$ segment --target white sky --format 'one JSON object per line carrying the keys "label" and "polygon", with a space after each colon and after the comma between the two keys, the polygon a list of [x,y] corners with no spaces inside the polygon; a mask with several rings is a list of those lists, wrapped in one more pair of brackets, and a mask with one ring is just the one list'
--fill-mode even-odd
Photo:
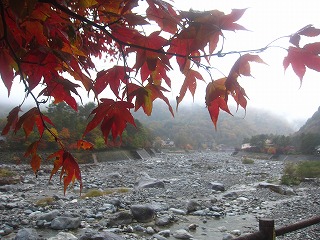
{"label": "white sky", "polygon": [[[289,0],[270,0],[266,1],[238,0],[176,0],[174,4],[178,9],[187,10],[191,8],[195,10],[208,10],[217,9],[228,13],[233,9],[239,9],[248,8],[245,15],[237,22],[251,31],[239,31],[235,33],[231,32],[226,34],[225,50],[245,50],[263,47],[273,40],[281,36],[292,34],[301,28],[312,23],[315,27],[320,28],[320,17],[319,13],[320,5],[320,1],[316,0],[295,1]],[[269,65],[252,64],[252,73],[255,78],[243,78],[240,82],[245,89],[250,99],[248,103],[249,112],[251,106],[265,109],[281,115],[287,119],[291,120],[300,119],[307,119],[317,110],[320,105],[320,99],[318,91],[320,90],[320,74],[308,69],[301,87],[299,78],[293,74],[291,67],[289,67],[285,74],[282,65],[282,61],[286,52],[280,49],[270,49],[260,56]],[[11,103],[17,100],[20,102],[23,98],[23,88],[16,87],[20,84],[16,81],[13,85],[11,95],[8,101],[7,92],[1,80],[0,83],[0,100]],[[211,64],[227,75],[238,55],[221,58],[213,58]],[[205,84],[200,84],[197,91],[195,101],[204,103]],[[175,98],[179,92],[180,88],[173,88],[173,93],[170,95]],[[213,71],[213,76],[218,79],[223,76],[217,71]],[[169,74],[174,78],[179,78],[178,68],[177,71]],[[209,75],[203,74],[203,77],[209,82]],[[311,42],[317,39],[310,38]],[[320,37],[316,40],[320,42]],[[16,89],[21,89],[21,91],[16,91]]]}
{"label": "white sky", "polygon": [[[273,40],[279,37],[292,34],[308,24],[313,24],[315,27],[320,28],[320,17],[319,13],[320,5],[320,1],[314,0],[299,1],[285,0],[254,1],[248,0],[209,1],[203,0],[194,0],[188,1],[180,0],[176,0],[178,8],[188,10],[191,8],[195,10],[204,10],[217,9],[228,13],[233,9],[239,9],[248,8],[244,15],[238,22],[251,31],[238,31],[235,33],[228,33],[225,45],[229,47],[225,50],[245,50],[263,47]],[[252,63],[252,74],[255,78],[244,78],[240,80],[240,84],[245,88],[246,92],[250,99],[248,102],[248,112],[251,106],[269,110],[284,117],[289,120],[305,119],[310,118],[320,105],[320,73],[308,69],[302,85],[300,89],[300,80],[293,72],[290,65],[285,74],[282,63],[283,59],[287,52],[280,49],[270,49],[259,56],[269,65]],[[227,75],[233,63],[238,56],[234,56],[223,59],[212,58],[212,66],[216,66]],[[195,100],[204,98],[203,91],[198,93]],[[310,38],[311,41],[320,41],[320,38]],[[216,72],[217,78],[223,77],[217,72]],[[272,45],[278,45],[277,42]]]}

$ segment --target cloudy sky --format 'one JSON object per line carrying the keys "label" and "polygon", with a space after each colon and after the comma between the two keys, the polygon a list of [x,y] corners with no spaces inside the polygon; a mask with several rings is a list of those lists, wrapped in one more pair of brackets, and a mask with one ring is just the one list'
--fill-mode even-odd
{"label": "cloudy sky", "polygon": [[[228,13],[234,8],[241,9],[248,8],[246,12],[239,22],[239,23],[251,31],[239,31],[235,33],[231,32],[226,34],[225,50],[244,50],[260,48],[265,46],[275,39],[282,36],[289,35],[309,24],[313,24],[315,27],[320,28],[320,19],[319,15],[320,1],[316,0],[295,1],[289,0],[270,0],[266,1],[236,0],[227,0],[223,1],[213,0],[176,0],[174,5],[179,9],[186,10],[192,9],[197,10],[206,10],[217,9]],[[302,85],[300,88],[300,81],[298,77],[294,75],[290,67],[285,73],[282,65],[283,57],[287,54],[284,50],[273,48],[260,55],[261,57],[268,65],[252,64],[252,73],[255,78],[243,78],[239,81],[245,89],[250,99],[248,105],[248,110],[253,107],[269,110],[290,120],[301,119],[307,119],[317,110],[320,105],[320,74],[311,70],[307,71]],[[227,75],[238,55],[221,58],[212,58],[211,65],[220,70],[212,72],[213,76],[217,78],[223,77],[219,71]],[[10,98],[7,98],[7,92],[1,80],[0,83],[0,101],[13,103],[17,98],[20,102],[23,94],[23,87],[20,91],[12,91]],[[194,101],[204,104],[204,93],[206,84],[199,84],[198,90]],[[179,88],[175,87],[171,95],[174,99],[179,92]],[[272,45],[285,46],[283,41],[277,41]],[[179,76],[179,72],[173,72],[169,74],[174,78]],[[16,81],[11,89],[18,89],[19,84],[20,83]],[[320,41],[320,39],[311,38],[312,41]],[[209,77],[204,75],[207,82],[210,81]]]}
{"label": "cloudy sky", "polygon": [[[263,1],[240,0],[216,1],[197,0],[191,1],[176,0],[177,6],[181,9],[188,10],[191,8],[195,10],[201,10],[218,9],[227,13],[234,8],[239,9],[248,8],[246,12],[238,22],[251,31],[239,31],[235,33],[228,33],[226,36],[226,50],[245,50],[259,48],[265,46],[272,41],[279,37],[289,35],[309,24],[313,24],[315,27],[320,28],[320,18],[319,13],[320,5],[320,1],[314,0],[299,1],[283,0],[279,1],[275,0]],[[307,119],[317,110],[320,105],[320,73],[316,72],[312,70],[308,70],[300,88],[300,80],[294,74],[290,66],[285,73],[282,64],[283,59],[287,52],[276,48],[268,50],[259,56],[269,65],[252,64],[252,73],[255,78],[246,78],[240,79],[240,81],[250,99],[248,103],[248,110],[252,107],[256,107],[272,111],[290,120],[301,119]],[[239,56],[231,56],[225,59],[212,59],[212,65],[220,69],[227,74],[234,61]],[[286,38],[284,41],[277,41],[272,45],[283,46],[288,42]],[[196,100],[202,98],[203,92],[198,91]],[[313,41],[320,41],[320,38],[309,38]],[[217,71],[217,78],[221,77]]]}

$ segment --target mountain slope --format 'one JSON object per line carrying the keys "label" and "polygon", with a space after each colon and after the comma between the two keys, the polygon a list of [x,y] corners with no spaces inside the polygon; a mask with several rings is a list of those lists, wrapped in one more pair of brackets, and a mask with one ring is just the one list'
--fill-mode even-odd
{"label": "mountain slope", "polygon": [[308,119],[306,123],[302,126],[296,134],[309,133],[311,133],[320,134],[320,106],[317,111],[314,113],[312,117]]}
{"label": "mountain slope", "polygon": [[173,118],[168,110],[168,108],[163,102],[155,101],[154,108],[151,117],[146,116],[141,110],[134,114],[134,117],[138,119],[149,128],[152,130],[155,136],[159,136],[163,139],[169,138],[176,141],[190,141],[194,147],[205,142],[219,144],[225,144],[229,146],[240,146],[244,138],[249,138],[254,135],[266,133],[267,134],[289,135],[294,131],[287,122],[266,112],[250,109],[245,117],[245,113],[238,113],[234,110],[232,110],[235,116],[232,116],[224,112],[220,113],[216,131],[206,108],[195,104],[180,106],[178,112],[175,113],[175,117]]}

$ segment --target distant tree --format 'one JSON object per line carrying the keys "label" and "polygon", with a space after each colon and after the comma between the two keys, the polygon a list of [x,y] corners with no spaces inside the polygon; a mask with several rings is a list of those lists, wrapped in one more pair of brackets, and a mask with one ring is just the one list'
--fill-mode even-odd
{"label": "distant tree", "polygon": [[250,145],[255,147],[261,151],[263,151],[265,147],[266,141],[268,139],[268,135],[266,134],[261,134],[253,136],[252,136],[250,140]]}
{"label": "distant tree", "polygon": [[301,153],[306,154],[314,154],[316,149],[314,148],[320,145],[320,134],[306,133],[307,134],[303,134],[299,137],[301,138],[300,149]]}

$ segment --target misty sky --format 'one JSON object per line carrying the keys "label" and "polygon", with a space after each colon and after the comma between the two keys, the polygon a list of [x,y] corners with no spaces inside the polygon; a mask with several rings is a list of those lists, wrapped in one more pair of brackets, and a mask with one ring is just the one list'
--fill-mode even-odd
{"label": "misty sky", "polygon": [[[218,9],[228,13],[234,8],[248,8],[242,19],[238,22],[251,31],[242,31],[226,33],[225,50],[244,50],[260,48],[265,46],[275,39],[282,36],[289,35],[309,24],[313,24],[315,27],[320,28],[320,19],[319,15],[320,1],[315,0],[311,1],[273,0],[266,1],[236,0],[221,1],[215,0],[192,0],[188,1],[184,0],[176,0],[175,6],[180,9],[187,10],[191,8],[195,10],[205,10]],[[251,107],[256,107],[272,111],[290,120],[295,119],[307,119],[317,110],[320,105],[320,98],[318,92],[320,88],[320,74],[308,69],[301,87],[299,78],[293,74],[291,67],[285,73],[282,64],[283,57],[286,55],[286,51],[279,49],[270,49],[259,56],[269,65],[252,64],[252,73],[255,78],[244,78],[240,79],[240,83],[245,89],[250,99],[248,105],[248,111]],[[238,55],[221,58],[212,58],[211,65],[220,70],[212,72],[213,77],[217,79],[223,77],[219,71],[227,75]],[[7,91],[0,80],[0,101],[12,104],[16,101],[21,102],[23,98],[23,86],[16,80],[13,85],[11,95],[9,99],[7,97]],[[195,97],[195,101],[204,104],[205,83],[198,85],[198,90]],[[179,94],[179,80],[177,86],[173,85],[171,96],[174,98]],[[173,81],[181,77],[177,70],[169,74]],[[204,72],[203,76],[208,83],[211,79]],[[274,45],[284,46],[282,40],[273,44]],[[320,41],[320,39],[311,38],[312,41]]]}

